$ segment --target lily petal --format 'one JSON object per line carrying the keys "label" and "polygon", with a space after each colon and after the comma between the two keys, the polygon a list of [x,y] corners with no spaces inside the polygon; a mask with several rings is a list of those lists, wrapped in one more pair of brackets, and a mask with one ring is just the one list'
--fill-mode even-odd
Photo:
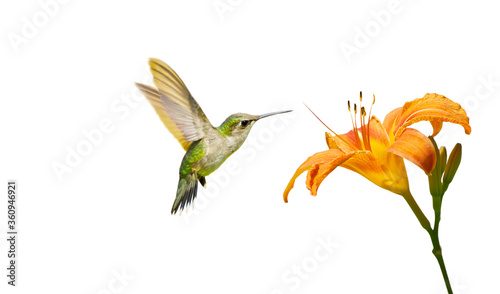
{"label": "lily petal", "polygon": [[381,162],[376,158],[373,153],[365,151],[358,151],[348,160],[341,165],[343,167],[359,174],[378,186],[398,194],[402,195],[409,190],[409,185],[403,159],[390,153],[388,153],[385,164],[381,166]]}
{"label": "lily petal", "polygon": [[433,128],[433,132],[432,136],[435,137],[441,130],[443,125],[443,121],[430,121],[431,124]]}
{"label": "lily petal", "polygon": [[437,135],[441,129],[442,125],[442,122],[449,122],[459,124],[463,126],[466,134],[470,134],[471,130],[469,123],[469,119],[464,109],[457,103],[456,103],[442,95],[434,93],[427,93],[424,97],[405,103],[405,104],[398,115],[398,108],[388,114],[384,120],[384,125],[388,131],[390,137],[394,136],[394,140],[397,140],[408,126],[420,121],[430,121],[434,129],[433,136]]}
{"label": "lily petal", "polygon": [[312,195],[316,195],[317,189],[324,178],[339,165],[352,156],[354,154],[347,154],[337,149],[333,149],[320,152],[317,153],[307,159],[297,170],[289,182],[284,192],[283,197],[285,202],[288,202],[288,195],[291,189],[293,188],[296,178],[306,171],[311,170],[308,174],[307,182],[306,182],[308,189],[310,189]]}
{"label": "lily petal", "polygon": [[391,142],[387,132],[385,128],[378,118],[373,115],[370,120],[369,127],[369,134],[371,150],[377,158],[381,159],[385,156],[387,148],[391,146]]}
{"label": "lily petal", "polygon": [[393,110],[386,115],[383,122],[383,125],[387,132],[390,138],[390,142],[394,142],[394,133],[395,125],[400,119],[402,111],[402,107],[400,107]]}
{"label": "lily petal", "polygon": [[332,146],[337,148],[346,153],[355,152],[353,151],[361,150],[362,148],[357,141],[354,134],[353,130],[352,130],[347,133],[336,136],[331,137],[333,142],[329,142],[329,140],[327,137],[327,143],[329,147]]}
{"label": "lily petal", "polygon": [[387,151],[404,158],[410,161],[422,169],[426,174],[430,174],[436,163],[436,154],[433,146],[431,142],[427,137],[417,130],[412,128],[407,128],[395,142],[390,147]]}
{"label": "lily petal", "polygon": [[317,195],[317,191],[319,187],[322,182],[334,169],[340,165],[353,154],[345,154],[344,154],[336,159],[328,163],[314,165],[308,172],[306,182],[306,186],[310,191],[313,196]]}
{"label": "lily petal", "polygon": [[330,149],[340,149],[336,143],[335,144],[334,136],[331,134],[327,132],[325,132],[325,140],[326,138],[327,145],[329,148]]}

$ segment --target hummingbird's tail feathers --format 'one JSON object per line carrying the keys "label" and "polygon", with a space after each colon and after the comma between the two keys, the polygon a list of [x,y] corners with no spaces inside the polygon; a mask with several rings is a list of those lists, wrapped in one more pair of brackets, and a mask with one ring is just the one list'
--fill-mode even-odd
{"label": "hummingbird's tail feathers", "polygon": [[204,176],[200,176],[198,179],[200,183],[204,188],[206,184],[206,181]]}
{"label": "hummingbird's tail feathers", "polygon": [[196,173],[191,173],[184,177],[181,177],[178,184],[177,194],[176,198],[172,207],[171,214],[175,214],[180,208],[181,211],[191,203],[196,197],[197,193],[198,181]]}
{"label": "hummingbird's tail feathers", "polygon": [[159,91],[155,88],[144,84],[136,83],[136,85],[141,92],[147,99],[153,107],[163,123],[179,142],[182,145],[183,149],[187,151],[192,142],[187,142],[184,137],[183,133],[181,131],[177,126],[170,118],[164,107]]}

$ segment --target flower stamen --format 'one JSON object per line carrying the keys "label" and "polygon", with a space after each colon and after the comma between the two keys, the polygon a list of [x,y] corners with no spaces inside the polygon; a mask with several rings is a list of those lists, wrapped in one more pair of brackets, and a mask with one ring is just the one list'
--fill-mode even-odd
{"label": "flower stamen", "polygon": [[359,94],[360,104],[360,123],[361,135],[363,140],[362,145],[363,150],[371,150],[367,147],[369,146],[369,141],[368,143],[369,138],[367,137],[366,128],[366,121],[365,123],[366,112],[364,106],[362,106],[362,101],[363,97],[362,92],[361,90]]}
{"label": "flower stamen", "polygon": [[356,130],[353,117],[352,114],[350,104],[350,100],[348,100],[348,110],[350,114],[351,121],[353,130],[353,132]]}
{"label": "flower stamen", "polygon": [[[373,106],[375,102],[375,94],[373,94],[373,100],[371,105],[370,108],[368,116],[368,121],[367,134],[369,140],[370,137],[370,127],[371,117],[371,113]],[[368,140],[369,144],[369,148],[371,152],[371,145],[369,141]]]}
{"label": "flower stamen", "polygon": [[356,149],[363,149],[363,145],[360,136],[359,138],[359,134],[357,124],[357,106],[355,102],[354,105],[354,127],[353,132],[356,140],[356,144],[360,147]]}
{"label": "flower stamen", "polygon": [[364,107],[365,106],[361,107],[360,119],[361,123],[361,133],[362,133],[364,149],[366,150],[370,150],[371,151],[369,147],[369,139],[368,134],[366,128],[366,112]]}

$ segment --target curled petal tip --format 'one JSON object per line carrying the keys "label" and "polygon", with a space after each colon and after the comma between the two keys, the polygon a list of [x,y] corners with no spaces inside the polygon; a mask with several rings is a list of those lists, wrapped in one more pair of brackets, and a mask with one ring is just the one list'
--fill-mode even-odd
{"label": "curled petal tip", "polygon": [[441,130],[443,122],[448,122],[462,125],[466,134],[470,134],[471,130],[469,123],[469,118],[465,110],[457,103],[442,95],[434,93],[428,93],[422,98],[415,99],[412,101],[406,102],[402,108],[395,110],[388,115],[384,121],[384,125],[394,134],[396,140],[401,135],[406,128],[415,123],[421,121],[429,121],[433,127],[433,136],[436,136]]}

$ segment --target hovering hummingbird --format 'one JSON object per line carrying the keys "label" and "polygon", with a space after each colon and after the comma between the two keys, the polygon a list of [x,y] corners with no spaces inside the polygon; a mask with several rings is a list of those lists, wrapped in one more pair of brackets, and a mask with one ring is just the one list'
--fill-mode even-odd
{"label": "hovering hummingbird", "polygon": [[151,58],[149,64],[156,88],[136,82],[137,86],[153,107],[165,126],[174,136],[186,151],[179,170],[179,179],[176,197],[171,210],[172,215],[180,209],[181,211],[191,203],[197,194],[198,180],[204,187],[206,183],[205,178],[220,167],[224,161],[240,147],[246,139],[254,123],[260,119],[282,113],[290,112],[291,110],[269,113],[261,115],[253,115],[242,113],[231,114],[219,127],[214,128],[181,79],[167,64],[157,59]]}

